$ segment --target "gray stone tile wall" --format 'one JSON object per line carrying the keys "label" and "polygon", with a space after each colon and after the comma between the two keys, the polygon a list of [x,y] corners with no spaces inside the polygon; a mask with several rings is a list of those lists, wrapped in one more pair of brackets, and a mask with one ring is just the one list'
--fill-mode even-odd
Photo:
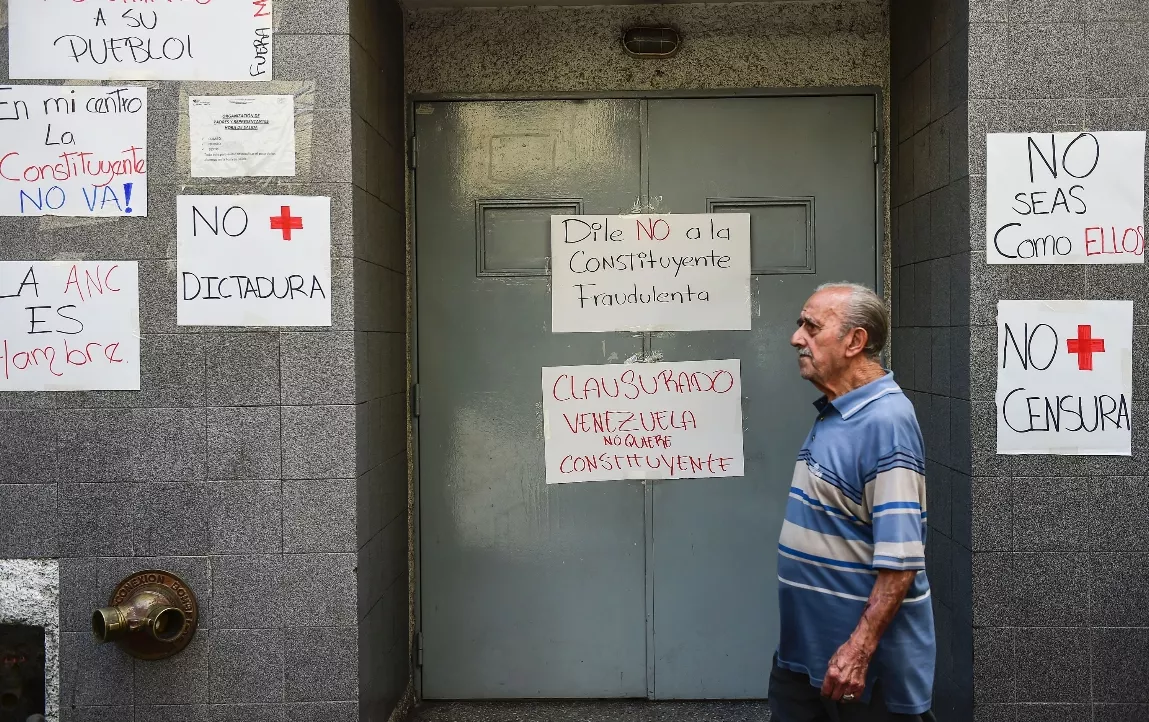
{"label": "gray stone tile wall", "polygon": [[[358,645],[359,718],[365,722],[384,722],[408,691],[411,677],[408,553],[409,545],[407,430],[408,407],[407,342],[407,237],[405,220],[406,112],[403,73],[403,14],[396,4],[362,0],[351,0],[350,68],[352,81],[353,197],[355,308],[354,333],[316,349],[316,353],[339,361],[340,372],[355,380],[356,425],[355,482],[338,485],[339,508],[349,503],[357,512],[354,524],[339,527],[339,534],[357,554],[337,555],[358,568],[358,587],[349,587],[346,613],[358,626],[358,636],[346,640],[329,636],[314,640],[317,649],[328,649],[337,657],[341,649]],[[300,502],[314,514],[324,512],[315,499]]]}
{"label": "gray stone tile wall", "polygon": [[[0,218],[0,260],[79,259],[140,260],[141,391],[131,392],[0,393],[0,557],[61,559],[61,712],[64,721],[296,722],[385,720],[408,687],[408,651],[404,163],[401,17],[396,3],[359,1],[276,0],[272,84],[149,82],[149,217],[70,223],[53,219]],[[175,325],[175,197],[181,193],[280,193],[332,197],[333,326],[313,329],[219,329]],[[187,94],[294,93],[302,137],[296,178],[210,180],[187,177],[185,100]],[[151,566],[181,574],[200,598],[201,619],[196,639],[184,653],[163,662],[136,662],[112,645],[96,646],[88,630],[89,616],[123,576]],[[0,83],[8,83],[7,3],[0,0]]]}
{"label": "gray stone tile wall", "polygon": [[934,710],[942,722],[968,722],[972,713],[971,676],[974,639],[970,624],[970,419],[971,409],[969,281],[969,175],[967,127],[966,3],[962,0],[894,0],[891,7],[892,163],[892,369],[914,404],[926,443],[928,512],[927,567],[933,594],[938,651]]}
{"label": "gray stone tile wall", "polygon": [[[991,132],[1145,130],[1149,122],[1149,67],[1141,60],[1149,35],[1149,5],[1139,0],[1050,0],[1034,1],[970,0],[968,37],[969,235],[968,298],[972,355],[968,362],[972,393],[968,543],[973,635],[974,720],[1149,720],[1149,695],[1143,682],[1149,674],[1149,621],[1139,600],[1149,599],[1149,503],[1145,483],[1148,450],[1145,423],[1134,420],[1133,457],[996,456],[994,416],[996,301],[1002,298],[1132,299],[1135,304],[1135,340],[1140,358],[1148,333],[1144,266],[988,266],[983,259],[985,203],[985,134]],[[1135,370],[1135,409],[1145,402],[1144,367]]]}

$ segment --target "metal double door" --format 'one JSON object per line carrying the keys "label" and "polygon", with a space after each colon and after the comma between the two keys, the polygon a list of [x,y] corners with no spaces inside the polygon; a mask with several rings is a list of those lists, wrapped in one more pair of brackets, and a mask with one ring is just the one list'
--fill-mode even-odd
{"label": "metal double door", "polygon": [[[422,697],[430,699],[595,698],[716,699],[763,698],[778,632],[775,552],[797,451],[812,419],[815,391],[798,377],[795,355],[788,342],[803,301],[820,282],[844,280],[875,284],[877,269],[875,98],[871,95],[453,102],[418,103],[415,108],[416,316],[418,415],[418,586]],[[750,212],[752,242],[752,330],[738,332],[559,334],[550,332],[549,215],[629,213],[637,207],[663,213]],[[599,482],[546,486],[539,370],[545,366],[615,363],[637,356],[673,361],[739,358],[742,370],[745,477],[718,479]]]}

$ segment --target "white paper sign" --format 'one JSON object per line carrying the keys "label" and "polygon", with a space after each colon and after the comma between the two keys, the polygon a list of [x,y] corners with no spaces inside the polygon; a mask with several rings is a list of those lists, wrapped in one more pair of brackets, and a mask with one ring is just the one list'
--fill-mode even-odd
{"label": "white paper sign", "polygon": [[26,262],[0,262],[0,391],[140,390],[140,350],[138,300],[138,265],[136,261]]}
{"label": "white paper sign", "polygon": [[1031,301],[1003,300],[998,303],[997,451],[1002,454],[1131,455],[1130,421],[1132,393],[1132,301]]}
{"label": "white paper sign", "polygon": [[69,87],[28,85],[24,86],[0,86],[0,216],[147,216],[147,120],[146,87]]}
{"label": "white paper sign", "polygon": [[547,484],[607,480],[691,478],[742,476],[744,471],[740,365],[739,359],[692,362],[617,364],[542,368],[542,381],[546,479]]}
{"label": "white paper sign", "polygon": [[160,2],[101,2],[97,0],[9,0],[9,76],[14,79],[169,80],[208,80],[215,81],[268,80],[272,79],[272,0],[164,0]]}
{"label": "white paper sign", "polygon": [[607,216],[551,216],[552,332],[750,330],[750,216],[746,213]]}
{"label": "white paper sign", "polygon": [[1142,263],[1144,254],[1144,170],[1145,132],[1114,132],[987,135],[987,261],[992,264]]}
{"label": "white paper sign", "polygon": [[294,97],[289,95],[272,96],[226,97],[189,97],[189,115],[191,162],[191,176],[196,177],[295,176],[295,162]]}
{"label": "white paper sign", "polygon": [[323,197],[281,196],[188,196],[177,196],[177,324],[207,326],[327,326],[331,325],[330,198]]}

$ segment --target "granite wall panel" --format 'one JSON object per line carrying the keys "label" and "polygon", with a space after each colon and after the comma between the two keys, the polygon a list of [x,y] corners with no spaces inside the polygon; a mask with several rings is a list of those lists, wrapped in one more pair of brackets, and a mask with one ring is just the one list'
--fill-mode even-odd
{"label": "granite wall panel", "polygon": [[[407,627],[407,606],[380,608],[389,616],[381,639],[359,638],[357,529],[361,519],[406,519],[405,462],[382,466],[368,477],[357,468],[358,449],[385,446],[404,459],[404,444],[375,437],[406,422],[406,403],[382,403],[371,427],[359,426],[356,403],[406,397],[405,317],[405,268],[403,177],[402,20],[394,2],[283,0],[275,3],[274,80],[270,83],[149,82],[149,216],[76,222],[49,218],[0,218],[0,260],[75,259],[140,260],[141,388],[138,392],[1,393],[0,402],[0,557],[61,557],[62,720],[141,720],[359,720],[360,648],[371,649],[379,669],[363,668],[366,689],[385,677],[387,694],[374,698],[378,720],[387,717],[407,689],[407,640],[394,638],[395,615]],[[201,328],[175,325],[175,197],[182,193],[273,193],[329,196],[332,200],[333,325],[329,328]],[[187,150],[186,96],[295,93],[299,136],[297,177],[274,179],[190,179]],[[143,568],[164,568],[183,576],[201,600],[200,630],[188,650],[164,662],[141,662],[91,639],[88,619],[122,577]],[[364,118],[391,150],[373,167],[359,168],[368,146],[353,131]],[[388,562],[397,555],[406,561],[407,533],[386,536],[390,554],[380,558],[405,598],[407,571]],[[373,355],[360,359],[358,318],[378,318]],[[389,272],[357,284],[354,270],[362,257]],[[0,82],[7,85],[8,37],[0,32]],[[369,514],[361,505],[362,477],[374,481]],[[0,0],[0,30],[7,23],[6,0]],[[390,189],[382,199],[365,188]]]}
{"label": "granite wall panel", "polygon": [[[928,503],[927,568],[933,590],[938,649],[946,651],[936,669],[934,710],[941,721],[966,722],[972,713],[972,663],[975,645],[969,631],[972,615],[1008,612],[1004,603],[988,607],[975,601],[984,597],[969,584],[969,412],[971,385],[969,378],[968,245],[964,238],[968,223],[968,172],[964,154],[968,130],[963,111],[968,98],[965,80],[968,50],[966,6],[962,0],[894,0],[891,6],[891,44],[893,137],[901,142],[893,158],[893,210],[899,226],[893,249],[894,294],[899,303],[892,327],[893,372],[915,405],[926,446]],[[1002,558],[996,567],[1010,569],[1010,560]]]}
{"label": "granite wall panel", "polygon": [[[971,336],[970,383],[977,390],[971,449],[973,485],[971,517],[972,579],[975,606],[1007,600],[1008,614],[974,614],[977,639],[1013,639],[1013,654],[1006,656],[994,647],[978,645],[975,655],[975,719],[1143,719],[1147,712],[1130,675],[1144,676],[1149,619],[1125,600],[1144,599],[1149,592],[1140,530],[1149,527],[1149,506],[1144,504],[1145,424],[1133,417],[1133,457],[996,456],[993,392],[995,385],[996,302],[1000,299],[1129,299],[1135,301],[1134,341],[1146,335],[1144,266],[989,266],[980,257],[985,231],[985,134],[992,132],[1054,132],[1147,129],[1149,82],[1144,63],[1129,60],[1144,44],[1148,6],[1140,0],[1027,0],[1023,2],[969,0],[968,127],[970,250],[968,305],[975,328]],[[1011,557],[1013,570],[1004,588],[996,560]],[[1138,361],[1134,396],[1143,395],[1143,369]]]}

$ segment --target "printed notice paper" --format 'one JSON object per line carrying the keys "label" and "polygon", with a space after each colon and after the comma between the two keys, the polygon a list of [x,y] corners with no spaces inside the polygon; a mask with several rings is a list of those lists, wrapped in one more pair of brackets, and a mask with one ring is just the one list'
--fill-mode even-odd
{"label": "printed notice paper", "polygon": [[177,196],[177,325],[209,326],[331,326],[330,198],[322,197],[280,196],[187,196]]}
{"label": "printed notice paper", "polygon": [[272,0],[173,0],[118,3],[95,0],[8,0],[9,28],[9,76],[13,79],[42,79],[63,78],[101,80],[202,80],[215,81],[270,80],[272,76]]}
{"label": "printed notice paper", "polygon": [[240,97],[189,97],[191,172],[192,177],[295,176],[294,97],[289,95]]}
{"label": "printed notice paper", "polygon": [[750,216],[746,213],[603,216],[551,216],[552,332],[743,330],[750,330]]}
{"label": "printed notice paper", "polygon": [[140,350],[138,302],[138,264],[134,261],[44,262],[7,262],[0,262],[0,391],[140,390]]}
{"label": "printed notice paper", "polygon": [[740,365],[739,359],[695,362],[615,364],[542,368],[542,382],[546,480],[547,484],[607,480],[693,478],[743,476],[744,470]]}
{"label": "printed notice paper", "polygon": [[1003,454],[1131,455],[1132,346],[1132,301],[1031,301],[1001,300],[998,304],[997,452]]}
{"label": "printed notice paper", "polygon": [[1144,168],[1145,132],[1114,132],[987,135],[987,261],[992,264],[1142,263],[1144,255]]}
{"label": "printed notice paper", "polygon": [[65,87],[24,85],[0,87],[0,216],[147,216],[147,123],[146,88],[131,87]]}

